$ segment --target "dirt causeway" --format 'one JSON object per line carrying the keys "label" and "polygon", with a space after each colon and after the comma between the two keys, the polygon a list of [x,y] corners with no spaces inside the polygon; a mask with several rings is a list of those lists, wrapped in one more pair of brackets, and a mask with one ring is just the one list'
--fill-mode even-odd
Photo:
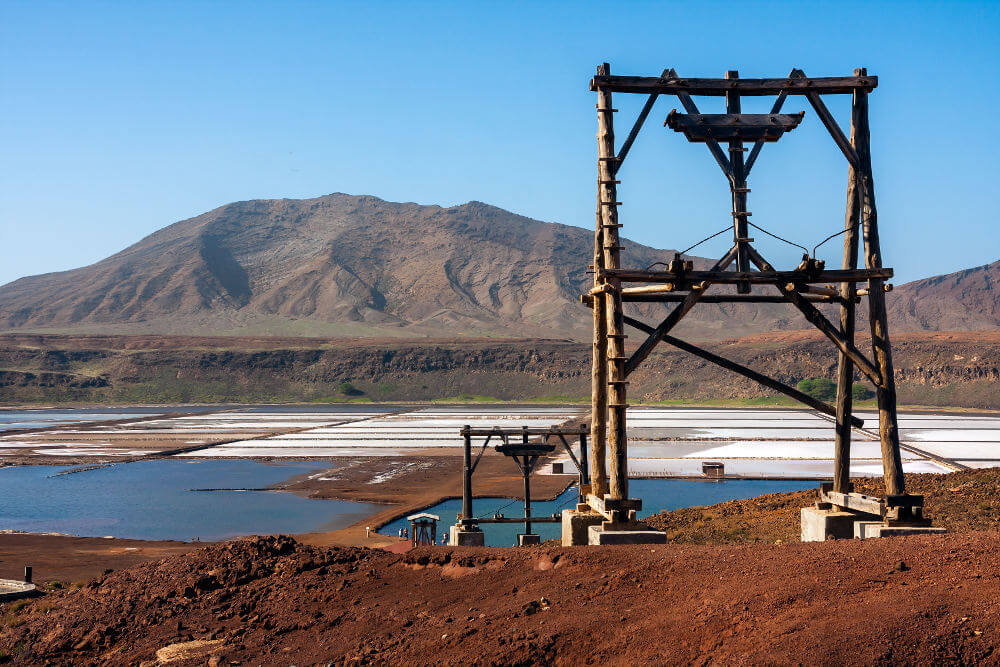
{"label": "dirt causeway", "polygon": [[401,555],[363,548],[306,546],[288,537],[249,538],[108,574],[77,590],[54,592],[19,609],[4,609],[0,646],[6,659],[19,664],[44,662],[124,665],[180,656],[179,664],[443,663],[554,664],[665,662],[732,663],[951,663],[995,662],[1000,632],[1000,555],[995,531],[818,544],[580,548],[478,549],[428,548]]}

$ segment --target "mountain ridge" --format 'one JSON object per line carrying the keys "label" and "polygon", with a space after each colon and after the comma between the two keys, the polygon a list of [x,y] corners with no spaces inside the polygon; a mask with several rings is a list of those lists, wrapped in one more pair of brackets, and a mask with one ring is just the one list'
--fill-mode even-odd
{"label": "mountain ridge", "polygon": [[[0,329],[80,332],[225,334],[238,332],[257,335],[496,336],[589,338],[590,315],[578,299],[589,287],[593,232],[578,227],[534,220],[476,200],[450,207],[390,202],[372,196],[335,193],[310,199],[266,199],[235,202],[164,227],[105,259],[85,267],[21,278],[0,287]],[[906,284],[889,295],[891,326],[907,330],[998,328],[1000,323],[996,284],[1000,281],[1000,262]],[[785,305],[705,304],[694,310],[676,330],[694,339],[721,339],[773,330],[802,329],[807,325]],[[644,266],[672,259],[674,250],[652,248],[626,239],[622,243],[626,263]],[[668,311],[663,304],[630,305],[631,313],[656,320]],[[702,269],[709,260],[690,258]]]}

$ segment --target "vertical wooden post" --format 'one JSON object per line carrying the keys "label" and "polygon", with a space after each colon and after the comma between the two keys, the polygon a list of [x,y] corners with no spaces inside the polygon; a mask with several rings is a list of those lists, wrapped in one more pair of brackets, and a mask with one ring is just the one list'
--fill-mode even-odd
{"label": "vertical wooden post", "polygon": [[[888,495],[905,494],[905,487],[899,445],[894,374],[888,330],[885,300],[884,279],[869,279],[869,312],[874,356],[882,381],[876,388],[879,417],[879,430],[886,491]],[[868,269],[882,268],[882,261],[877,221],[871,160],[867,92],[855,92],[858,121],[856,137],[859,165],[861,193],[861,215],[865,246],[865,262]]]}
{"label": "vertical wooden post", "polygon": [[[833,490],[842,493],[850,492],[849,478],[851,442],[851,426],[850,422],[853,406],[852,390],[854,375],[854,363],[841,351],[838,358],[838,383],[837,390]],[[843,257],[843,269],[856,269],[858,257],[858,225],[860,213],[859,173],[849,164]],[[851,283],[841,283],[841,296],[846,300],[841,304],[840,325],[842,336],[853,345],[855,338],[855,305],[854,298],[855,285]],[[859,91],[853,94],[850,142],[856,152],[858,148],[857,136],[858,128],[862,121],[859,117],[862,108]],[[855,70],[855,76],[861,76],[864,70]]]}
{"label": "vertical wooden post", "polygon": [[587,445],[586,424],[580,424],[580,446],[579,469],[579,501],[584,503],[586,497],[584,485],[588,484],[589,471]]}
{"label": "vertical wooden post", "polygon": [[[617,278],[609,278],[604,281],[608,291],[604,296],[606,324],[608,375],[608,450],[610,454],[609,496],[616,500],[626,498],[628,491],[626,423],[627,396],[625,375],[624,328],[620,282]],[[597,94],[599,165],[599,185],[604,269],[617,269],[621,267],[617,198],[612,99],[610,91],[598,88]],[[598,70],[598,75],[608,75],[611,67],[605,62]]]}
{"label": "vertical wooden post", "polygon": [[[745,272],[750,270],[750,264],[749,255],[746,249],[748,235],[747,206],[747,195],[749,191],[747,187],[744,163],[744,150],[743,143],[739,141],[729,142],[730,163],[732,168],[732,178],[730,183],[732,196],[732,212],[734,223],[734,241],[737,251],[736,261],[737,271]],[[741,114],[741,103],[739,94],[735,91],[726,91],[726,107],[729,114]],[[751,292],[750,283],[737,283],[737,292],[741,294],[747,294]],[[725,79],[734,80],[739,78],[738,71],[730,70],[725,73]]]}
{"label": "vertical wooden post", "polygon": [[530,485],[530,475],[533,461],[526,455],[523,459],[522,473],[523,471],[524,495],[525,534],[531,534],[531,520],[530,522],[531,512]]}
{"label": "vertical wooden post", "polygon": [[[597,292],[593,298],[593,351],[591,392],[592,396],[591,431],[591,463],[590,492],[602,498],[608,490],[606,459],[608,397],[607,375],[608,371],[607,352],[607,329],[605,315],[605,295]],[[600,286],[603,282],[599,271],[604,267],[603,246],[602,213],[599,182],[594,252],[594,287]]]}
{"label": "vertical wooden post", "polygon": [[464,448],[463,473],[463,491],[462,520],[463,528],[467,528],[469,523],[472,519],[472,470],[470,425],[463,426]]}

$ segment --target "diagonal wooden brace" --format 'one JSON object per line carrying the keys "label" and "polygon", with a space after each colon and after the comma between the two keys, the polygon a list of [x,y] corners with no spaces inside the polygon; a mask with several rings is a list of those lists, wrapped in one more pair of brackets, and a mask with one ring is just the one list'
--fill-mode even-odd
{"label": "diagonal wooden brace", "polygon": [[[734,178],[734,174],[732,165],[717,141],[712,140],[706,143],[709,149],[727,178],[732,182]],[[698,108],[689,94],[683,91],[678,91],[676,94],[679,100],[689,114],[700,114]],[[667,79],[674,79],[678,78],[675,70],[671,68],[666,73]]]}
{"label": "diagonal wooden brace", "polygon": [[[809,406],[818,411],[836,418],[836,412],[835,408],[777,380],[771,378],[739,364],[669,335],[662,335],[661,340],[678,348],[735,373],[742,375],[769,388],[782,393]],[[623,319],[625,323],[649,334],[653,332],[654,328],[636,319],[627,316]],[[863,425],[863,420],[852,416],[851,421],[852,426],[860,429]]]}
{"label": "diagonal wooden brace", "polygon": [[[637,136],[648,116],[659,95],[659,92],[653,92],[649,96],[631,130],[629,134],[618,151],[616,158],[612,166],[612,173],[616,174],[621,167]],[[664,78],[668,76],[668,70],[664,70],[660,78]]]}
{"label": "diagonal wooden brace", "polygon": [[[632,373],[648,356],[660,341],[663,335],[667,334],[694,306],[709,285],[703,284],[697,289],[693,288],[685,297],[683,301],[651,332],[647,338],[626,362],[624,372],[626,377]],[[726,269],[736,257],[737,246],[733,246],[712,268],[712,272]]]}
{"label": "diagonal wooden brace", "polygon": [[839,330],[816,308],[800,294],[793,290],[788,290],[786,286],[778,284],[778,289],[802,312],[806,319],[831,340],[840,351],[844,354],[878,387],[884,386],[884,381],[876,367],[851,343],[842,337]]}
{"label": "diagonal wooden brace", "polygon": [[[765,142],[762,139],[755,142],[744,166],[744,177],[748,176]],[[779,113],[787,97],[787,90],[782,90],[778,95],[771,109],[770,113],[775,114]],[[794,74],[795,70],[793,69],[791,74]]]}
{"label": "diagonal wooden brace", "polygon": [[[858,155],[844,134],[842,130],[826,106],[818,92],[807,92],[806,96],[823,124],[845,156],[851,166],[858,170],[860,166]],[[802,70],[793,69],[790,78],[797,79],[806,78]]]}

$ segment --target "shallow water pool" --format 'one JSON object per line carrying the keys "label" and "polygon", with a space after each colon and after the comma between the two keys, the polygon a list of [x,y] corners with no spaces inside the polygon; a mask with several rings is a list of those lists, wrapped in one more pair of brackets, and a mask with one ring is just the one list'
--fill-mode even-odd
{"label": "shallow water pool", "polygon": [[329,462],[302,461],[267,464],[240,460],[155,460],[108,466],[69,474],[56,474],[74,466],[24,466],[0,468],[0,530],[64,533],[81,536],[111,536],[136,539],[215,540],[250,534],[294,533],[343,528],[382,509],[382,505],[336,500],[316,500],[276,491],[195,491],[191,489],[261,489],[302,473],[329,468]]}
{"label": "shallow water pool", "polygon": [[[662,511],[700,505],[708,505],[735,499],[748,498],[764,494],[818,488],[818,482],[809,480],[674,480],[634,479],[629,481],[629,495],[643,499],[643,509],[639,514],[640,518]],[[487,517],[499,512],[508,517],[523,517],[523,501],[506,498],[478,498],[473,500],[473,515],[479,517]],[[523,524],[483,524],[486,546],[512,546],[516,541],[516,534],[523,532]],[[532,503],[532,516],[548,516],[573,506],[578,496],[575,486],[565,491],[553,501]],[[461,512],[461,499],[451,499],[423,510],[439,516],[438,542]],[[532,531],[540,535],[543,540],[561,538],[561,523],[533,523]],[[399,529],[410,526],[404,516],[382,527],[378,532],[397,537]]]}

